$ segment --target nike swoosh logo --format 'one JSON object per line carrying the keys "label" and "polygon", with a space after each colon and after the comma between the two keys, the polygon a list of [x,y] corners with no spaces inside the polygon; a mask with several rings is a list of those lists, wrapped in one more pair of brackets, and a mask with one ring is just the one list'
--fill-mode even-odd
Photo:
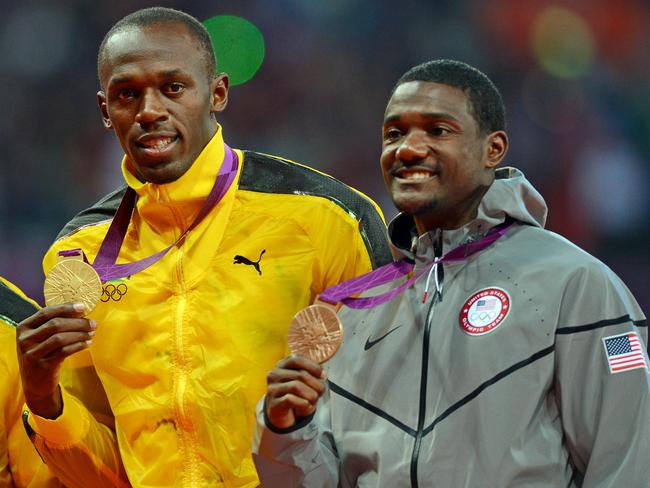
{"label": "nike swoosh logo", "polygon": [[364,350],[366,351],[388,336],[390,334],[402,326],[400,325],[390,330],[386,333],[380,337],[375,340],[371,341],[369,336],[364,346]]}

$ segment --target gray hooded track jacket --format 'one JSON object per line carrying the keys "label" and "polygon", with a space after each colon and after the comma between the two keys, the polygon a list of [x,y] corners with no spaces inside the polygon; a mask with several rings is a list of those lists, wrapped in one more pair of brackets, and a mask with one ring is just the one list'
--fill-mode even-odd
{"label": "gray hooded track jacket", "polygon": [[[479,239],[492,227],[510,217],[517,222],[503,238],[463,262],[441,265],[429,280],[428,299],[423,303],[426,276],[393,300],[369,310],[341,309],[346,339],[336,356],[327,364],[328,387],[313,416],[282,432],[266,426],[261,400],[253,453],[264,488],[382,487],[507,488],[605,487],[650,488],[650,377],[648,373],[647,324],[644,315],[624,284],[609,268],[562,237],[543,229],[546,213],[544,200],[517,169],[503,168],[484,197],[475,220],[458,230],[432,231],[418,238],[412,218],[400,214],[389,226],[390,239],[406,258],[413,259],[418,269],[470,239]],[[393,283],[365,293],[372,296],[397,285]]]}

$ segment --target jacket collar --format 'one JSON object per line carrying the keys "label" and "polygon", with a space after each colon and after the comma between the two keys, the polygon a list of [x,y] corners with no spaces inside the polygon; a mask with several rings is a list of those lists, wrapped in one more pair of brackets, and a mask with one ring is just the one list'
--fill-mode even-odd
{"label": "jacket collar", "polygon": [[140,181],[128,168],[128,159],[126,155],[122,162],[122,172],[127,184],[136,191],[138,198],[136,206],[141,217],[160,232],[164,232],[170,228],[186,228],[192,221],[200,209],[213,186],[218,172],[223,161],[225,152],[222,131],[220,125],[215,134],[185,174],[175,181],[164,184],[158,184]]}
{"label": "jacket collar", "polygon": [[429,262],[437,255],[443,254],[471,240],[479,240],[493,227],[502,223],[508,217],[524,224],[543,228],[546,220],[547,207],[542,197],[519,170],[511,167],[496,169],[495,180],[482,199],[475,219],[459,229],[449,230],[434,229],[419,236],[412,216],[401,212],[389,223],[388,232],[391,243],[402,256],[419,263]]}
{"label": "jacket collar", "polygon": [[180,178],[170,183],[160,184],[142,182],[130,171],[128,163],[128,156],[124,156],[122,163],[122,172],[127,184],[137,192],[139,199],[151,198],[157,201],[177,202],[181,201],[205,198],[209,193],[217,173],[223,160],[225,151],[221,127],[219,126],[215,134],[205,147],[191,166]]}

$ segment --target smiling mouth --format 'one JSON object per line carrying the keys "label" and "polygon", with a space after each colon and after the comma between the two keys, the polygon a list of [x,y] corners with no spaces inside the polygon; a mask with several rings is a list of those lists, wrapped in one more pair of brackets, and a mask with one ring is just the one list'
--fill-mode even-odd
{"label": "smiling mouth", "polygon": [[168,149],[179,139],[176,135],[172,137],[160,137],[152,138],[136,142],[136,145],[148,153],[152,154],[161,153]]}
{"label": "smiling mouth", "polygon": [[421,169],[400,169],[394,173],[394,177],[400,181],[411,182],[418,182],[430,179],[438,175],[437,174],[427,170]]}

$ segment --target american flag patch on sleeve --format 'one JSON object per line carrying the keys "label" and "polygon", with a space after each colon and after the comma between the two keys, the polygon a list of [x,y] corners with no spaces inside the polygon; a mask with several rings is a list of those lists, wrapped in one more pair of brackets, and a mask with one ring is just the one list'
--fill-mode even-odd
{"label": "american flag patch on sleeve", "polygon": [[626,333],[602,338],[610,371],[610,373],[616,373],[639,368],[644,368],[648,371],[648,360],[644,351],[644,344],[636,332]]}

